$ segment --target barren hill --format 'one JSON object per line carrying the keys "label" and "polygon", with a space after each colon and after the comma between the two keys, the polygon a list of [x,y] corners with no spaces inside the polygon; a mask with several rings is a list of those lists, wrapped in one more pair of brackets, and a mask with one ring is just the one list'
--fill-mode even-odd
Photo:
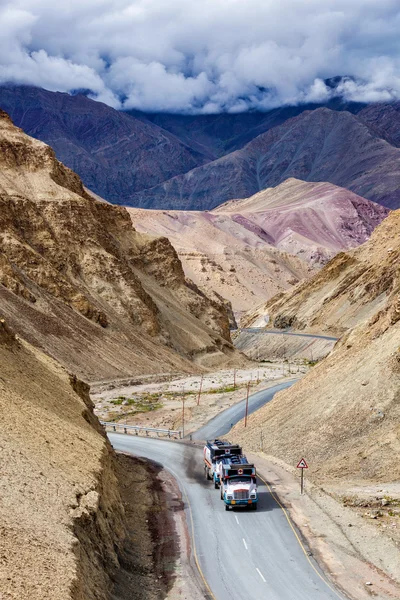
{"label": "barren hill", "polygon": [[267,187],[274,186],[291,177],[308,181],[326,181],[346,188],[368,199],[391,208],[400,207],[400,150],[381,138],[376,130],[361,122],[358,117],[348,112],[336,112],[327,108],[319,108],[290,119],[257,137],[241,149],[149,189],[133,194],[131,205],[147,208],[211,209],[229,199],[248,197]]}
{"label": "barren hill", "polygon": [[3,429],[0,453],[2,474],[1,483],[0,589],[2,598],[13,600],[41,600],[45,598],[68,600],[76,598],[107,600],[112,587],[112,575],[118,564],[118,555],[125,533],[123,508],[114,472],[113,456],[106,438],[93,414],[87,386],[74,378],[47,356],[15,338],[4,322],[0,320],[0,356],[1,374],[0,397],[0,418],[8,425]]}
{"label": "barren hill", "polygon": [[[312,304],[316,302],[316,313],[321,321],[325,312],[332,328],[335,315],[337,319],[347,310],[359,324],[338,342],[333,352],[292,388],[277,395],[272,402],[250,417],[247,429],[237,426],[234,437],[245,444],[246,448],[259,449],[261,430],[263,434],[264,451],[295,467],[300,457],[305,456],[310,466],[308,476],[319,483],[335,484],[342,494],[351,494],[354,485],[364,487],[373,496],[384,483],[398,482],[400,478],[400,464],[398,458],[400,450],[400,289],[399,253],[400,211],[389,216],[362,248],[337,258],[308,284],[309,296],[304,286],[301,303],[309,308],[305,311],[297,304],[302,315],[309,314],[312,322]],[[315,296],[319,280],[320,296]],[[345,323],[351,325],[349,316]]]}
{"label": "barren hill", "polygon": [[353,250],[340,253],[318,273],[309,280],[298,285],[293,290],[272,299],[247,316],[245,324],[254,324],[263,321],[264,314],[269,314],[274,327],[285,327],[289,326],[300,329],[328,332],[339,335],[366,319],[371,318],[380,310],[386,309],[399,285],[400,245],[400,211],[393,211],[376,229],[368,242]]}
{"label": "barren hill", "polygon": [[185,277],[177,254],[167,239],[150,237],[136,232],[126,210],[97,200],[85,192],[79,177],[56,160],[53,150],[43,143],[29,137],[14,126],[5,113],[0,113],[0,314],[6,317],[11,326],[27,340],[40,347],[83,378],[91,380],[107,379],[154,371],[155,363],[159,371],[192,370],[191,359],[205,365],[218,365],[237,356],[230,342],[228,316],[223,304],[210,299]]}
{"label": "barren hill", "polygon": [[313,183],[290,179],[275,188],[269,188],[247,199],[230,201],[209,212],[191,211],[161,211],[140,209],[128,209],[136,228],[144,232],[167,237],[177,250],[187,275],[205,290],[214,290],[231,301],[235,311],[247,310],[311,275],[315,267],[320,267],[339,251],[356,246],[367,240],[373,230],[388,213],[387,209],[342,188],[328,183]]}

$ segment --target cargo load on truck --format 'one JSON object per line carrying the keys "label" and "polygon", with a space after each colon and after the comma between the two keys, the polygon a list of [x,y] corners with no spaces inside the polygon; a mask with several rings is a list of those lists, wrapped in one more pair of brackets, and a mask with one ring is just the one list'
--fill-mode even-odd
{"label": "cargo load on truck", "polygon": [[215,439],[214,441],[209,440],[204,447],[204,467],[205,475],[208,480],[213,480],[215,488],[218,489],[220,482],[218,467],[218,463],[224,458],[238,456],[242,455],[242,450],[240,446],[236,444],[231,444],[230,442],[223,440]]}

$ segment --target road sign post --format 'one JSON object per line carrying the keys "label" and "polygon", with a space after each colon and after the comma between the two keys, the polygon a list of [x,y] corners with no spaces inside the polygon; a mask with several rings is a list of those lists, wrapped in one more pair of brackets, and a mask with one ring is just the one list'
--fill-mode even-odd
{"label": "road sign post", "polygon": [[301,459],[297,465],[297,468],[301,469],[301,495],[303,495],[304,489],[304,469],[308,469],[308,465],[305,459],[303,458],[301,458]]}

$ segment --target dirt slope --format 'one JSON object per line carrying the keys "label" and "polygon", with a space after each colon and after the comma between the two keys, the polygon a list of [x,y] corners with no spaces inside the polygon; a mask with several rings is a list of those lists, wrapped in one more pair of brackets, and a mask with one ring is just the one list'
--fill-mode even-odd
{"label": "dirt slope", "polygon": [[0,320],[0,418],[7,426],[3,427],[1,444],[0,511],[1,530],[0,543],[0,596],[5,600],[41,600],[49,598],[60,600],[106,600],[111,589],[113,572],[118,564],[117,552],[121,547],[125,533],[123,509],[114,473],[113,457],[108,443],[93,414],[87,386],[72,377],[51,359],[28,345],[17,341],[4,322]]}
{"label": "dirt slope", "polygon": [[125,209],[96,200],[85,191],[78,176],[56,160],[53,151],[43,143],[28,137],[13,125],[5,113],[0,113],[0,312],[15,330],[30,342],[41,347],[80,376],[89,380],[100,380],[148,372],[172,370],[192,371],[191,359],[207,366],[215,366],[237,356],[230,342],[228,316],[224,304],[210,299],[185,277],[177,254],[167,239],[150,237],[136,232]]}
{"label": "dirt slope", "polygon": [[310,468],[306,476],[319,483],[343,482],[346,487],[355,482],[365,485],[398,481],[400,477],[400,464],[398,459],[400,447],[400,278],[398,268],[384,307],[375,311],[371,317],[343,337],[333,352],[292,388],[277,395],[271,403],[250,417],[247,430],[238,425],[233,437],[244,443],[247,449],[259,450],[261,430],[263,432],[264,452],[279,458],[294,467],[303,455],[307,458]]}
{"label": "dirt slope", "polygon": [[343,480],[346,484],[357,482],[363,485],[397,481],[400,476],[399,458],[400,446],[400,210],[390,214],[376,230],[366,244],[348,253],[342,253],[321,270],[316,276],[283,299],[273,302],[268,308],[275,317],[275,322],[343,331],[352,327],[335,346],[333,352],[292,388],[277,395],[273,401],[251,418],[246,432],[239,425],[236,434],[251,449],[259,449],[261,430],[264,437],[264,451],[294,466],[303,455],[310,463],[309,475],[317,482]]}
{"label": "dirt slope", "polygon": [[296,286],[293,290],[274,298],[247,315],[244,321],[246,325],[263,323],[265,314],[269,314],[274,327],[284,327],[291,326],[295,328],[318,332],[328,332],[338,336],[367,318],[371,318],[381,309],[385,309],[392,300],[399,283],[400,245],[400,211],[393,211],[376,229],[368,242],[353,250],[340,253],[318,273],[309,280]]}
{"label": "dirt slope", "polygon": [[388,213],[388,209],[364,199],[351,192],[328,183],[312,183],[289,179],[277,187],[265,190],[247,199],[230,201],[211,211],[161,211],[141,209],[128,209],[136,228],[142,232],[166,236],[177,250],[187,275],[208,292],[213,289],[229,300],[237,312],[248,310],[311,274],[315,266],[319,267],[341,250],[353,247],[364,242],[375,228]]}

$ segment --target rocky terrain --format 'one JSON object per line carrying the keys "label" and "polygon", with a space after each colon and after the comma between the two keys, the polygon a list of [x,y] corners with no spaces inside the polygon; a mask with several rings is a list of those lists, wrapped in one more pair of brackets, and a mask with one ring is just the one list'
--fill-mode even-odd
{"label": "rocky terrain", "polygon": [[396,101],[391,103],[377,104],[368,105],[359,112],[358,117],[361,121],[367,125],[381,137],[394,146],[400,147],[400,102]]}
{"label": "rocky terrain", "polygon": [[325,108],[319,108],[313,111],[307,111],[258,136],[241,149],[149,189],[136,193],[132,199],[132,205],[146,208],[211,209],[229,199],[248,197],[267,187],[275,186],[290,177],[308,181],[326,181],[346,188],[368,199],[391,208],[400,207],[399,179],[400,150],[381,138],[376,131],[360,121],[358,117],[346,111],[338,112]]}
{"label": "rocky terrain", "polygon": [[114,458],[107,440],[93,414],[87,386],[68,373],[47,356],[16,338],[5,322],[0,320],[0,410],[2,421],[8,424],[3,430],[0,452],[2,469],[1,478],[0,596],[6,600],[41,600],[46,597],[61,600],[107,600],[112,589],[112,579],[119,564],[119,554],[123,547],[125,532],[124,512],[115,475]]}
{"label": "rocky terrain", "polygon": [[388,213],[388,209],[364,199],[349,191],[331,184],[304,182],[294,179],[289,179],[275,188],[269,188],[247,199],[230,201],[211,211],[162,211],[139,209],[128,209],[136,229],[143,232],[167,237],[177,250],[187,275],[208,293],[216,292],[231,302],[235,312],[246,311],[309,276],[338,252],[358,245],[367,240],[373,230]]}
{"label": "rocky terrain", "polygon": [[173,135],[154,124],[140,120],[81,95],[72,96],[66,93],[56,93],[29,86],[0,86],[0,107],[10,115],[14,122],[28,134],[45,142],[53,148],[58,159],[81,176],[86,186],[109,201],[119,204],[127,203],[135,191],[150,187],[202,164],[209,159],[189,147]]}
{"label": "rocky terrain", "polygon": [[285,303],[289,314],[297,313],[300,323],[312,323],[327,324],[330,329],[349,329],[335,346],[334,351],[292,388],[277,395],[272,402],[251,417],[246,431],[239,425],[235,432],[237,438],[253,449],[259,449],[260,431],[263,431],[264,452],[279,458],[289,465],[295,466],[302,455],[309,461],[310,468],[307,476],[319,484],[340,486],[342,494],[356,484],[376,493],[400,478],[400,468],[398,458],[400,447],[399,429],[400,385],[400,237],[400,210],[392,213],[376,230],[369,241],[359,249],[339,255],[317,275],[293,294],[299,301],[295,312],[291,298]]}
{"label": "rocky terrain", "polygon": [[186,278],[176,253],[167,238],[154,238],[135,232],[127,210],[97,200],[85,191],[78,176],[56,160],[53,150],[44,144],[27,136],[14,126],[6,114],[0,113],[0,313],[23,338],[41,348],[86,380],[102,380],[157,371],[192,371],[192,360],[204,366],[218,366],[238,357],[230,342],[228,315],[224,302],[210,299]]}
{"label": "rocky terrain", "polygon": [[355,249],[345,253],[341,252],[318,273],[306,282],[301,283],[291,291],[276,297],[247,315],[244,321],[246,325],[260,324],[264,319],[264,315],[269,314],[273,327],[290,327],[325,333],[329,332],[333,335],[339,336],[366,319],[374,318],[378,311],[386,309],[395,296],[398,285],[400,254],[399,236],[400,226],[400,211],[393,211],[376,229],[368,242]]}

